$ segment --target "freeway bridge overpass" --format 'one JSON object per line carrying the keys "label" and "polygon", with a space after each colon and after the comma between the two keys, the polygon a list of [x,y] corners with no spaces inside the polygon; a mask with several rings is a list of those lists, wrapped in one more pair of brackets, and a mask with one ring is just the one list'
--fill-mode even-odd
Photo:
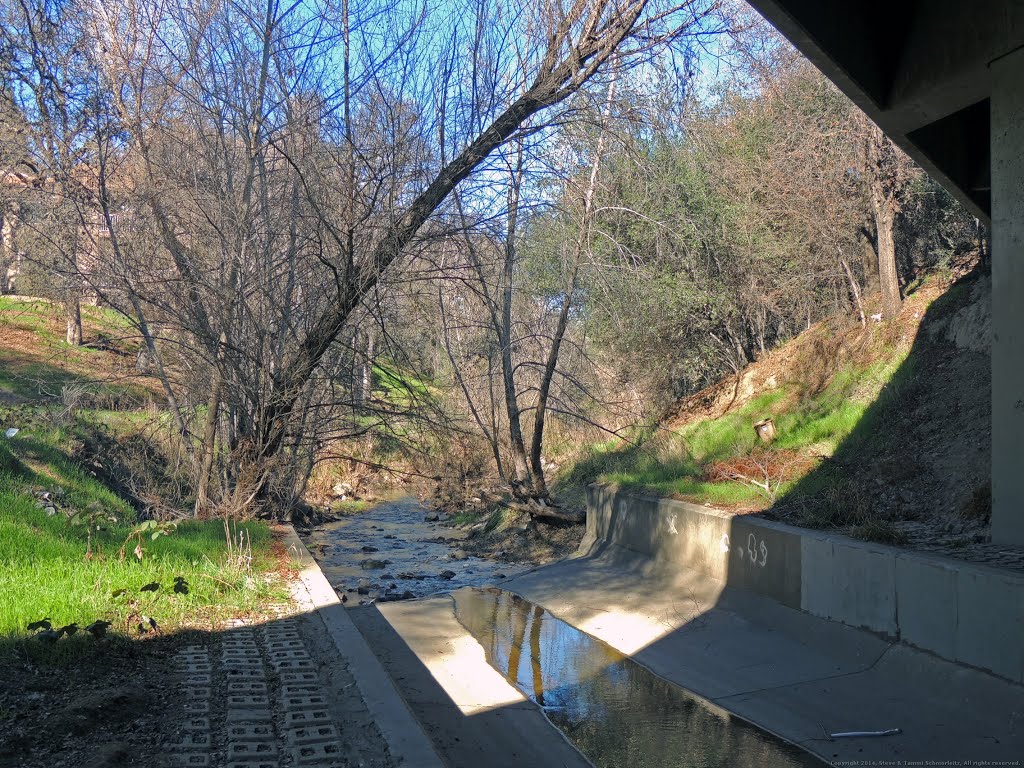
{"label": "freeway bridge overpass", "polygon": [[992,229],[992,538],[997,543],[1024,545],[1024,0],[748,0],[912,157]]}

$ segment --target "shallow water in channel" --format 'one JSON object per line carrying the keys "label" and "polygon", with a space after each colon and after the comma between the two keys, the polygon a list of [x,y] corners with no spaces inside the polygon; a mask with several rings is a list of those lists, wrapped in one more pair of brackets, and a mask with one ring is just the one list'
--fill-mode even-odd
{"label": "shallow water in channel", "polygon": [[548,717],[588,759],[600,768],[774,768],[824,765],[819,760],[791,745],[728,714],[658,676],[601,641],[552,616],[547,610],[503,589],[466,589],[453,592],[456,617],[484,648],[488,661],[525,695],[543,707]]}
{"label": "shallow water in channel", "polygon": [[427,596],[461,587],[493,583],[522,573],[533,566],[525,563],[498,562],[459,554],[459,544],[467,532],[435,522],[427,522],[423,519],[431,510],[414,498],[408,497],[378,503],[366,511],[316,528],[303,538],[335,590],[348,596],[347,607],[356,607],[362,602]]}

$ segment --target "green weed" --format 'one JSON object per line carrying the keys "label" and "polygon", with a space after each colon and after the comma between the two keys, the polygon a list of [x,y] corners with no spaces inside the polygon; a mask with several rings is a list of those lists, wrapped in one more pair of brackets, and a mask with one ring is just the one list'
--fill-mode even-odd
{"label": "green weed", "polygon": [[[253,568],[228,562],[222,521],[183,522],[169,535],[139,537],[133,508],[81,467],[61,448],[71,437],[66,429],[38,429],[10,440],[0,438],[0,637],[13,638],[25,634],[28,623],[47,617],[55,627],[73,623],[83,626],[97,619],[112,621],[114,630],[131,632],[135,613],[154,617],[164,629],[194,622],[200,616],[205,621],[256,608],[274,592],[270,582],[257,574],[271,566],[269,529],[259,522],[238,525],[253,552]],[[87,509],[90,525],[73,525],[68,516]],[[177,576],[189,584],[187,593],[173,590]],[[136,543],[142,543],[142,559],[132,553]],[[154,591],[140,592],[143,585],[158,584]],[[43,491],[51,494],[43,502],[38,499]]]}

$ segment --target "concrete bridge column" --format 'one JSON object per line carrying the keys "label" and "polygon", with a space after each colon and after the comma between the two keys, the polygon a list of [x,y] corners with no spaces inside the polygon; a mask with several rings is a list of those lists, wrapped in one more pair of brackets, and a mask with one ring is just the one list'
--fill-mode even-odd
{"label": "concrete bridge column", "polygon": [[996,543],[1024,545],[1024,49],[1019,49],[991,63],[992,279],[992,537]]}

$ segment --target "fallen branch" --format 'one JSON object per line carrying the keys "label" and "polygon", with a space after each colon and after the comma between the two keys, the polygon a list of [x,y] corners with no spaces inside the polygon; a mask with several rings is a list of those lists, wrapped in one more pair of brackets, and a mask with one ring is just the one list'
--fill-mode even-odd
{"label": "fallen branch", "polygon": [[491,497],[487,500],[514,511],[527,513],[534,519],[541,519],[556,520],[560,522],[576,524],[584,523],[586,519],[585,510],[575,509],[565,509],[552,505],[543,503],[536,499],[531,499],[527,502],[521,502]]}

